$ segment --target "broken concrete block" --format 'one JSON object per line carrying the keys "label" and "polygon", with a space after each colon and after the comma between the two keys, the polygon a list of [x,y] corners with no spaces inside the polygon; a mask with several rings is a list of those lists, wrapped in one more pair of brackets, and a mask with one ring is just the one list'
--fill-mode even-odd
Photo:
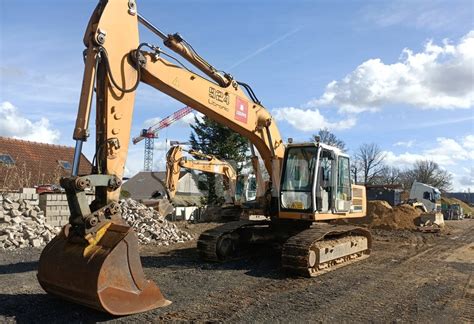
{"label": "broken concrete block", "polygon": [[19,216],[15,216],[17,217],[13,217],[11,220],[13,223],[18,224],[22,223],[22,218]]}
{"label": "broken concrete block", "polygon": [[11,211],[10,209],[10,216],[15,217],[17,217],[21,215],[21,213],[17,210],[12,209]]}
{"label": "broken concrete block", "polygon": [[38,239],[34,239],[30,241],[30,242],[33,247],[37,247],[41,246],[41,241]]}

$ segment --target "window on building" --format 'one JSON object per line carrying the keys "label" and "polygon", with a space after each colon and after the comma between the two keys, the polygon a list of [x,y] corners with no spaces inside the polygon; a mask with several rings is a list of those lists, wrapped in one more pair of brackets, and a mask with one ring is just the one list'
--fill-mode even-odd
{"label": "window on building", "polygon": [[71,170],[72,168],[72,166],[70,162],[66,161],[59,160],[58,162],[61,167],[66,170]]}
{"label": "window on building", "polygon": [[15,163],[15,162],[12,157],[8,154],[6,154],[0,153],[0,164],[10,165],[14,165]]}

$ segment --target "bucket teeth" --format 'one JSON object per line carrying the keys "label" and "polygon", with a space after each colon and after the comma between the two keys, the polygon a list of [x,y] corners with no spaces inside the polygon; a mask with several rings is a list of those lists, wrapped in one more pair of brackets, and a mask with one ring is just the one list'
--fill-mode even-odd
{"label": "bucket teeth", "polygon": [[116,315],[125,315],[137,313],[168,305],[172,302],[165,299],[160,290],[153,282],[145,279],[138,251],[138,240],[136,235],[129,226],[110,224],[97,240],[82,241],[69,238],[62,232],[51,241],[42,252],[39,263],[38,280],[45,291],[64,299]]}

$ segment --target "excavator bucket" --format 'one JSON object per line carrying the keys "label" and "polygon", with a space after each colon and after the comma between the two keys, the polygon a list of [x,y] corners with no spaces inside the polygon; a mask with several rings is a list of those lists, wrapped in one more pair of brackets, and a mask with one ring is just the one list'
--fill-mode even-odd
{"label": "excavator bucket", "polygon": [[128,226],[109,223],[98,231],[95,238],[87,241],[82,238],[66,235],[68,231],[66,227],[46,246],[41,255],[39,263],[38,279],[43,289],[47,292],[73,302],[77,303],[116,315],[124,315],[137,313],[168,305],[172,302],[165,299],[160,290],[153,282],[145,279],[138,251],[138,240],[134,231]]}

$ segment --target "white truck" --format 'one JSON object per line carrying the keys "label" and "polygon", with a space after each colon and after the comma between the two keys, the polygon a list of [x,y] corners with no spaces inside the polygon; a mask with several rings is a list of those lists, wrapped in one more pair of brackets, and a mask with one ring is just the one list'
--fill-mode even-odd
{"label": "white truck", "polygon": [[430,221],[441,226],[444,222],[443,214],[441,212],[441,194],[438,188],[428,185],[420,182],[414,181],[410,193],[410,200],[416,200],[423,203],[428,213],[422,214],[421,217],[422,222]]}
{"label": "white truck", "polygon": [[410,199],[417,199],[418,202],[422,202],[425,206],[428,212],[441,212],[441,195],[440,190],[432,186],[419,182],[415,181],[411,188],[410,195]]}

